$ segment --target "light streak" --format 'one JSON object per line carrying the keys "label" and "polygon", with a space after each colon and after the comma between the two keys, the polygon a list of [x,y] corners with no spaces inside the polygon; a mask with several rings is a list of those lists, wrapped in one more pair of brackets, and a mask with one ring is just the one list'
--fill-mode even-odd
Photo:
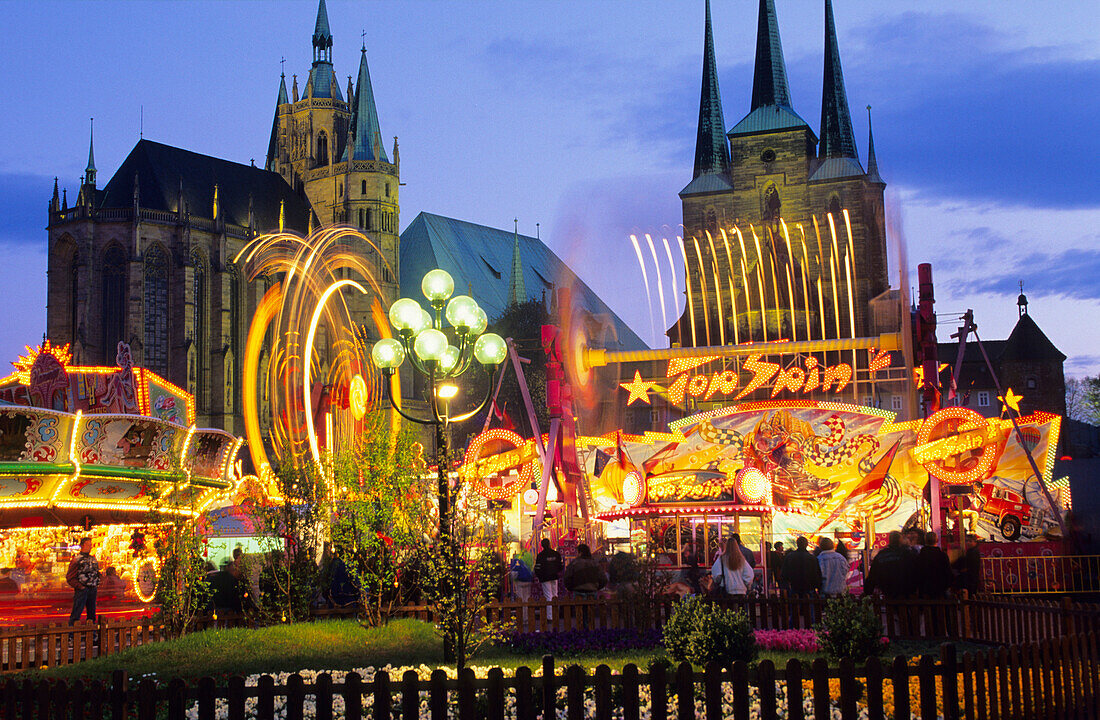
{"label": "light streak", "polygon": [[[692,347],[697,345],[697,337],[693,299],[691,290],[690,273],[688,270],[685,243],[684,239],[678,236],[677,238],[684,263],[687,304],[692,340]],[[683,341],[681,337],[681,345],[683,345]]]}
{"label": "light streak", "polygon": [[739,326],[734,282],[733,277],[733,263],[727,234],[724,228],[720,230],[727,258],[727,265],[728,271],[727,276],[728,280],[730,300],[733,325],[734,343],[739,345]]}
{"label": "light streak", "polygon": [[724,322],[722,308],[722,301],[717,262],[717,256],[712,235],[708,230],[706,233],[711,252],[711,262],[715,291],[717,310],[717,317],[719,325],[720,344],[726,344],[725,337]]}
{"label": "light streak", "polygon": [[712,343],[711,336],[709,318],[709,312],[706,282],[703,267],[703,260],[702,255],[697,237],[693,236],[692,240],[694,244],[698,263],[698,276],[700,287],[704,318],[704,324],[708,345]]}
{"label": "light streak", "polygon": [[668,329],[667,316],[665,310],[665,300],[662,275],[660,270],[657,256],[652,238],[650,234],[646,233],[645,237],[654,263],[657,280],[657,287],[660,300],[659,302],[662,320],[662,332]]}
{"label": "light streak", "polygon": [[648,276],[644,264],[644,260],[636,235],[631,234],[630,239],[637,258],[643,279],[647,301],[647,306],[651,328],[651,337],[656,338],[652,308],[652,300],[648,280]]}
{"label": "light streak", "polygon": [[682,339],[680,329],[681,315],[678,310],[678,290],[676,282],[676,272],[671,251],[667,237],[662,237],[663,242],[670,270],[670,279],[672,286],[673,306],[673,310],[677,318],[677,336],[682,345]]}

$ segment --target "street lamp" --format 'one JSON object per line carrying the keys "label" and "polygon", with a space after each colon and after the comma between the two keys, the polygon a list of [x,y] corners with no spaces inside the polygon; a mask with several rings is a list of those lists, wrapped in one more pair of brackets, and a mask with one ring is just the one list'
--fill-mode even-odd
{"label": "street lamp", "polygon": [[[391,406],[406,420],[435,427],[437,450],[439,524],[440,540],[445,552],[452,553],[449,517],[451,501],[447,472],[449,447],[447,427],[450,422],[464,420],[480,412],[488,404],[496,371],[505,358],[507,350],[504,340],[497,334],[485,331],[488,323],[486,314],[471,297],[464,295],[452,296],[455,287],[452,277],[443,269],[435,269],[424,275],[421,288],[433,311],[427,311],[415,300],[408,298],[397,299],[390,307],[389,317],[398,337],[378,340],[372,348],[372,361],[389,379],[407,357],[415,371],[426,377],[428,384],[426,398],[431,417],[418,418],[403,411],[390,393]],[[489,376],[485,397],[476,409],[452,418],[449,414],[449,402],[457,392],[457,387],[450,381],[466,373],[475,360]],[[444,332],[444,319],[450,327],[450,336]]]}

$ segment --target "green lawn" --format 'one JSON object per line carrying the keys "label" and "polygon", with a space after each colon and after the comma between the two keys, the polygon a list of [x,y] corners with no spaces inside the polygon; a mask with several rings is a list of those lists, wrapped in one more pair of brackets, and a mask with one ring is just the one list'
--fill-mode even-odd
{"label": "green lawn", "polygon": [[[239,675],[309,669],[320,670],[346,670],[365,666],[437,664],[442,662],[441,641],[430,624],[413,620],[398,620],[379,628],[366,629],[350,619],[250,629],[212,630],[190,634],[177,640],[149,644],[115,655],[74,665],[31,671],[28,675],[55,679],[108,678],[115,669],[124,668],[134,679],[151,674],[161,678]],[[559,667],[577,663],[590,668],[603,662],[616,671],[633,662],[644,672],[651,659],[664,656],[662,648],[657,649],[585,654],[556,658]],[[513,668],[523,665],[539,667],[542,656],[520,655],[502,648],[488,648],[470,660],[470,664]],[[808,664],[819,655],[776,651],[761,651],[759,659],[770,659],[779,667],[784,667],[790,657],[795,657]],[[938,653],[934,643],[907,642],[894,647],[902,654]],[[977,648],[969,646],[959,648],[959,653]]]}

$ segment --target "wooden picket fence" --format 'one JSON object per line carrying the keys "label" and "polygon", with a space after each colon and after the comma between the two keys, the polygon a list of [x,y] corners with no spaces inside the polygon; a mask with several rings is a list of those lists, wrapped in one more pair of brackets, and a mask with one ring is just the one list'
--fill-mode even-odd
{"label": "wooden picket fence", "polygon": [[[872,600],[882,620],[888,638],[959,639],[1002,644],[1019,644],[1076,634],[1100,633],[1100,607],[1072,603],[1068,598],[1060,602],[992,596],[974,599],[916,600]],[[96,623],[82,622],[73,627],[58,624],[0,628],[0,672],[17,672],[40,666],[70,665],[169,638],[165,628],[143,618],[116,620],[100,618]],[[516,632],[556,632],[582,629],[661,628],[675,607],[671,600],[640,602],[636,600],[557,599],[552,602],[507,602],[490,604],[485,611],[487,621],[507,624]],[[756,629],[810,628],[822,615],[825,604],[821,598],[772,598],[723,599],[723,603],[744,609]],[[248,617],[226,616],[198,618],[196,628],[248,626]],[[400,607],[395,615],[433,621],[433,614],[427,606]],[[355,609],[318,612],[317,619],[355,617]]]}
{"label": "wooden picket fence", "polygon": [[[0,712],[5,720],[185,720],[245,719],[328,720],[420,720],[423,702],[430,720],[478,720],[552,720],[563,709],[568,719],[637,720],[646,715],[657,720],[778,718],[826,720],[838,714],[842,720],[855,720],[863,708],[870,719],[1025,720],[1040,718],[1085,720],[1100,717],[1100,662],[1096,635],[1091,632],[957,656],[953,644],[942,645],[939,657],[923,655],[914,666],[901,656],[883,664],[877,658],[858,668],[847,660],[832,668],[820,658],[807,670],[794,658],[780,669],[767,659],[750,669],[743,661],[724,667],[712,662],[700,673],[685,663],[671,671],[658,664],[645,674],[631,663],[618,675],[602,664],[591,675],[577,665],[559,668],[546,656],[538,674],[522,666],[509,678],[497,667],[480,680],[467,668],[454,680],[438,669],[424,682],[413,670],[396,679],[381,671],[368,681],[350,672],[338,683],[322,672],[310,684],[299,674],[291,675],[282,686],[265,674],[253,686],[237,675],[221,685],[209,676],[190,686],[178,678],[165,684],[146,678],[131,687],[124,671],[116,671],[112,682],[38,682],[9,680],[0,687]],[[334,699],[342,699],[342,714],[336,711]]]}

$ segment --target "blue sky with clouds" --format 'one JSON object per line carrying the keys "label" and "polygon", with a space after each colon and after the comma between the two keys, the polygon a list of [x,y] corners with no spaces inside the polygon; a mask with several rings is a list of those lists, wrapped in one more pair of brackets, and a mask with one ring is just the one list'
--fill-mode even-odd
{"label": "blue sky with clouds", "polygon": [[[673,237],[682,214],[676,193],[690,179],[700,79],[703,5],[701,0],[328,2],[337,75],[355,74],[364,34],[383,135],[401,137],[403,228],[422,210],[504,228],[517,216],[523,233],[540,235],[644,337],[652,341],[650,313],[629,238],[631,232]],[[1033,316],[1067,355],[1070,374],[1100,372],[1100,351],[1091,328],[1100,324],[1100,135],[1100,36],[1100,3],[1090,0],[1044,3],[1016,0],[895,2],[834,0],[844,71],[861,157],[866,159],[866,104],[873,104],[877,154],[892,206],[894,240],[906,242],[909,262],[933,262],[939,310],[946,316],[973,307],[985,338],[1004,337],[1015,322],[1018,281],[1024,280]],[[10,271],[0,278],[8,320],[0,326],[0,364],[44,329],[46,208],[55,174],[74,196],[87,155],[88,117],[96,117],[96,160],[103,185],[136,142],[143,105],[145,137],[240,162],[263,161],[278,86],[279,58],[303,81],[308,71],[316,2],[5,2],[7,40],[0,48],[8,112],[0,113],[0,247]],[[820,116],[823,18],[820,0],[776,0],[795,108],[815,128]],[[755,0],[712,0],[720,83],[727,127],[748,111],[756,24]],[[622,271],[607,273],[607,257],[621,258]]]}

